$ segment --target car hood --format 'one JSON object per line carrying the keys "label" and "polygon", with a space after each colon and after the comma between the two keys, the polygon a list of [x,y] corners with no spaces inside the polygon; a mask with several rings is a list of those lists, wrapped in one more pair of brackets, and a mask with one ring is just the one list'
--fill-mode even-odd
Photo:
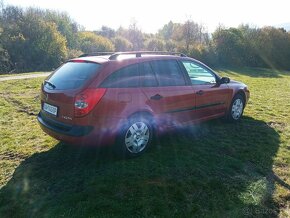
{"label": "car hood", "polygon": [[237,85],[246,86],[247,86],[247,85],[239,81],[234,80],[230,80],[230,83],[229,84]]}

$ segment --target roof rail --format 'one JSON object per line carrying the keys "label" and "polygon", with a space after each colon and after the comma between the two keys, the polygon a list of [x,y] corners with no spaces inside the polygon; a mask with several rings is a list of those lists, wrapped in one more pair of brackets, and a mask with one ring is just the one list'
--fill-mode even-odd
{"label": "roof rail", "polygon": [[116,53],[114,52],[93,52],[91,53],[85,53],[79,56],[80,57],[95,56],[108,55],[112,55]]}
{"label": "roof rail", "polygon": [[130,51],[128,52],[99,52],[85,53],[79,56],[80,57],[97,56],[106,55],[110,55],[109,60],[116,60],[118,56],[123,55],[128,55],[133,54],[131,55],[136,55],[137,59],[138,57],[142,57],[143,54],[150,54],[167,55],[174,55],[184,57],[188,57],[184,54],[179,52],[175,52],[159,51]]}
{"label": "roof rail", "polygon": [[174,52],[158,51],[132,51],[128,52],[118,52],[111,54],[111,57],[110,55],[109,60],[115,60],[119,57],[117,56],[124,55],[129,55],[131,54],[136,55],[136,58],[141,57],[142,57],[143,54],[151,54],[168,55],[175,55],[183,57],[188,57],[184,54],[179,52]]}

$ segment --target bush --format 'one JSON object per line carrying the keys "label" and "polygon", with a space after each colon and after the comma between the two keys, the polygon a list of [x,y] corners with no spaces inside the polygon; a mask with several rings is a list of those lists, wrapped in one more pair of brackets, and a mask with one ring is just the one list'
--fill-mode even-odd
{"label": "bush", "polygon": [[1,19],[3,31],[1,38],[2,44],[9,55],[12,63],[11,67],[19,72],[27,71],[50,70],[58,66],[65,58],[67,54],[66,41],[65,37],[60,34],[55,23],[45,21],[39,12],[40,11],[28,9],[24,11],[20,8],[10,6],[2,10]]}
{"label": "bush", "polygon": [[130,41],[123,37],[119,36],[115,38],[114,38],[113,42],[114,42],[116,52],[117,51],[131,51],[133,49],[133,45]]}
{"label": "bush", "polygon": [[79,32],[79,40],[80,50],[84,52],[84,53],[103,52],[107,52],[114,51],[114,46],[112,42],[108,39],[102,36],[97,35],[92,32]]}
{"label": "bush", "polygon": [[154,51],[161,51],[165,50],[165,44],[163,40],[155,38],[152,38],[146,41],[145,42],[145,46],[147,50]]}
{"label": "bush", "polygon": [[11,69],[11,63],[10,58],[8,53],[5,49],[4,50],[0,44],[0,74],[8,73]]}
{"label": "bush", "polygon": [[69,49],[67,53],[67,55],[66,59],[72,59],[78,57],[83,54],[83,52],[79,50],[73,49]]}

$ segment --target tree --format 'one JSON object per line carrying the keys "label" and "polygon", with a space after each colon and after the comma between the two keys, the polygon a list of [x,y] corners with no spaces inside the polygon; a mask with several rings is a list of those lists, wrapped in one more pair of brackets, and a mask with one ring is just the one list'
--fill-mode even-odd
{"label": "tree", "polygon": [[[290,67],[290,61],[289,63],[290,57],[290,37],[286,30],[282,28],[266,27],[265,27],[260,30],[260,32],[257,43],[257,50],[261,56],[264,62],[267,67],[282,69],[289,69]],[[262,44],[265,43],[267,44]]]}
{"label": "tree", "polygon": [[165,47],[165,44],[163,40],[155,38],[152,38],[150,39],[145,42],[145,46],[147,50],[156,51],[163,51]]}
{"label": "tree", "polygon": [[82,55],[84,53],[82,51],[75,49],[69,49],[67,53],[67,59],[70,59],[78,57]]}
{"label": "tree", "polygon": [[83,52],[88,53],[95,52],[112,51],[116,50],[119,51],[142,50],[163,50],[177,52],[182,52],[215,66],[237,66],[266,67],[286,69],[290,69],[290,32],[286,32],[283,28],[266,27],[262,28],[253,28],[246,25],[242,25],[237,28],[227,28],[219,26],[211,37],[204,26],[188,19],[185,23],[174,23],[171,21],[166,24],[159,30],[157,34],[147,34],[142,32],[138,26],[136,20],[132,20],[128,28],[124,28],[120,27],[117,31],[107,26],[102,26],[100,30],[92,32],[85,31],[85,29],[72,20],[67,13],[33,8],[24,9],[19,7],[11,6],[5,6],[2,0],[0,0],[0,72],[6,72],[15,69],[19,71],[38,70],[49,70],[57,66],[66,59],[79,56]]}
{"label": "tree", "polygon": [[[9,55],[7,51],[3,48],[1,40],[0,41],[0,73],[3,73],[8,72],[11,68],[10,56]],[[3,30],[0,25],[0,40],[1,38],[2,32]]]}
{"label": "tree", "polygon": [[257,28],[251,28],[247,25],[242,25],[237,28],[218,28],[213,34],[213,44],[218,57],[219,63],[224,66],[239,66],[262,67],[266,67],[282,69],[288,69],[290,66],[289,58],[290,60],[290,38],[288,33],[284,29],[271,27]]}
{"label": "tree", "polygon": [[133,20],[129,27],[128,36],[129,40],[132,42],[133,46],[133,50],[140,50],[142,49],[144,45],[143,40],[143,35],[141,31],[138,27],[137,25],[137,21]]}
{"label": "tree", "polygon": [[115,30],[111,28],[106,26],[102,26],[101,29],[102,30],[96,31],[95,30],[95,34],[100,35],[107,38],[112,39],[116,36],[116,34]]}
{"label": "tree", "polygon": [[1,36],[1,41],[4,47],[8,52],[12,62],[13,68],[19,71],[40,70],[50,70],[55,67],[56,67],[65,59],[67,50],[66,45],[66,40],[57,29],[55,23],[45,21],[39,17],[39,13],[33,10],[24,10],[18,7],[10,6],[4,8],[1,14],[1,21],[3,25],[3,33]]}
{"label": "tree", "polygon": [[197,41],[199,31],[198,30],[198,25],[192,21],[188,20],[184,23],[183,28],[183,33],[185,41],[186,50],[189,51],[189,47],[193,42]]}
{"label": "tree", "polygon": [[167,24],[164,25],[162,29],[159,30],[157,36],[158,36],[165,40],[165,44],[166,50],[173,51],[179,51],[184,52],[189,54],[194,52],[198,46],[203,45],[208,46],[210,41],[209,36],[210,35],[206,32],[206,28],[202,25],[196,23],[191,20],[188,20],[184,23],[174,23],[171,21]]}
{"label": "tree", "polygon": [[165,50],[171,52],[179,52],[177,50],[177,46],[175,41],[171,40],[166,40],[165,43]]}
{"label": "tree", "polygon": [[230,28],[228,29],[218,29],[214,32],[212,36],[213,38],[213,43],[218,56],[219,63],[222,65],[231,66],[242,66],[244,65],[245,55],[246,54],[242,32],[238,29],[234,28]]}
{"label": "tree", "polygon": [[112,42],[108,39],[102,36],[96,35],[95,33],[91,32],[79,32],[78,37],[79,35],[79,38],[80,50],[84,52],[84,53],[103,52],[115,51],[114,50],[114,46]]}
{"label": "tree", "polygon": [[[49,10],[46,10],[41,12],[43,17],[45,21],[55,23],[57,27],[57,29],[66,39],[68,48],[71,49],[76,49],[78,46],[78,38],[77,34],[80,28],[80,26],[74,21],[73,21],[67,13]],[[34,10],[36,9],[32,9],[30,10]]]}
{"label": "tree", "polygon": [[135,50],[142,50],[144,47],[144,36],[140,29],[137,26],[137,25],[136,21],[132,21],[134,22],[129,26],[129,29],[128,29],[121,27],[116,31],[116,36],[120,36],[126,39],[131,43],[132,43],[133,47],[132,49]]}
{"label": "tree", "polygon": [[131,51],[133,48],[133,44],[125,38],[120,36],[117,36],[117,37],[113,39],[114,44],[115,46],[115,50],[118,51]]}
{"label": "tree", "polygon": [[39,69],[45,69],[49,70],[52,66],[54,68],[59,66],[66,58],[67,54],[66,38],[58,32],[57,27],[55,23],[49,22],[40,21],[38,24],[38,28],[39,32],[34,31],[34,35],[38,35],[38,39],[35,38],[34,42],[32,42],[32,46],[33,46],[37,49],[33,50],[35,57],[35,59],[31,61],[36,65],[35,68],[36,70],[39,66]]}
{"label": "tree", "polygon": [[139,28],[138,28],[136,20],[133,19],[128,29],[127,29],[120,27],[117,32],[118,35],[123,37],[125,38],[132,43],[133,47],[133,50],[142,50],[144,46],[144,39],[143,34]]}
{"label": "tree", "polygon": [[204,26],[200,24],[200,25],[190,20],[187,20],[183,25],[183,37],[185,41],[185,47],[187,51],[189,51],[189,47],[192,46],[199,44],[207,44],[209,39],[208,40],[208,35],[205,30]]}
{"label": "tree", "polygon": [[172,38],[173,33],[174,29],[174,25],[175,25],[171,20],[169,23],[164,25],[163,28],[158,31],[158,35],[164,39],[167,40],[173,39]]}

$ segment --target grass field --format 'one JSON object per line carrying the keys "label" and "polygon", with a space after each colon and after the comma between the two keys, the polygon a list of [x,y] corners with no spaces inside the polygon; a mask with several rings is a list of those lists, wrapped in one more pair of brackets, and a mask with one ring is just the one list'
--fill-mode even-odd
{"label": "grass field", "polygon": [[34,74],[38,74],[49,73],[47,72],[32,72],[34,73],[28,72],[28,73],[24,73],[10,74],[0,74],[0,78],[3,77],[19,76],[28,75]]}
{"label": "grass field", "polygon": [[109,150],[88,149],[61,144],[43,133],[37,124],[36,115],[39,109],[39,88],[43,78],[0,82],[0,217],[290,217],[290,72],[256,69],[245,69],[241,70],[220,70],[221,74],[245,82],[250,87],[251,97],[243,118],[238,124],[225,123],[219,120],[209,122],[173,133],[159,139],[158,144],[142,157],[128,160],[121,160],[112,156]]}

